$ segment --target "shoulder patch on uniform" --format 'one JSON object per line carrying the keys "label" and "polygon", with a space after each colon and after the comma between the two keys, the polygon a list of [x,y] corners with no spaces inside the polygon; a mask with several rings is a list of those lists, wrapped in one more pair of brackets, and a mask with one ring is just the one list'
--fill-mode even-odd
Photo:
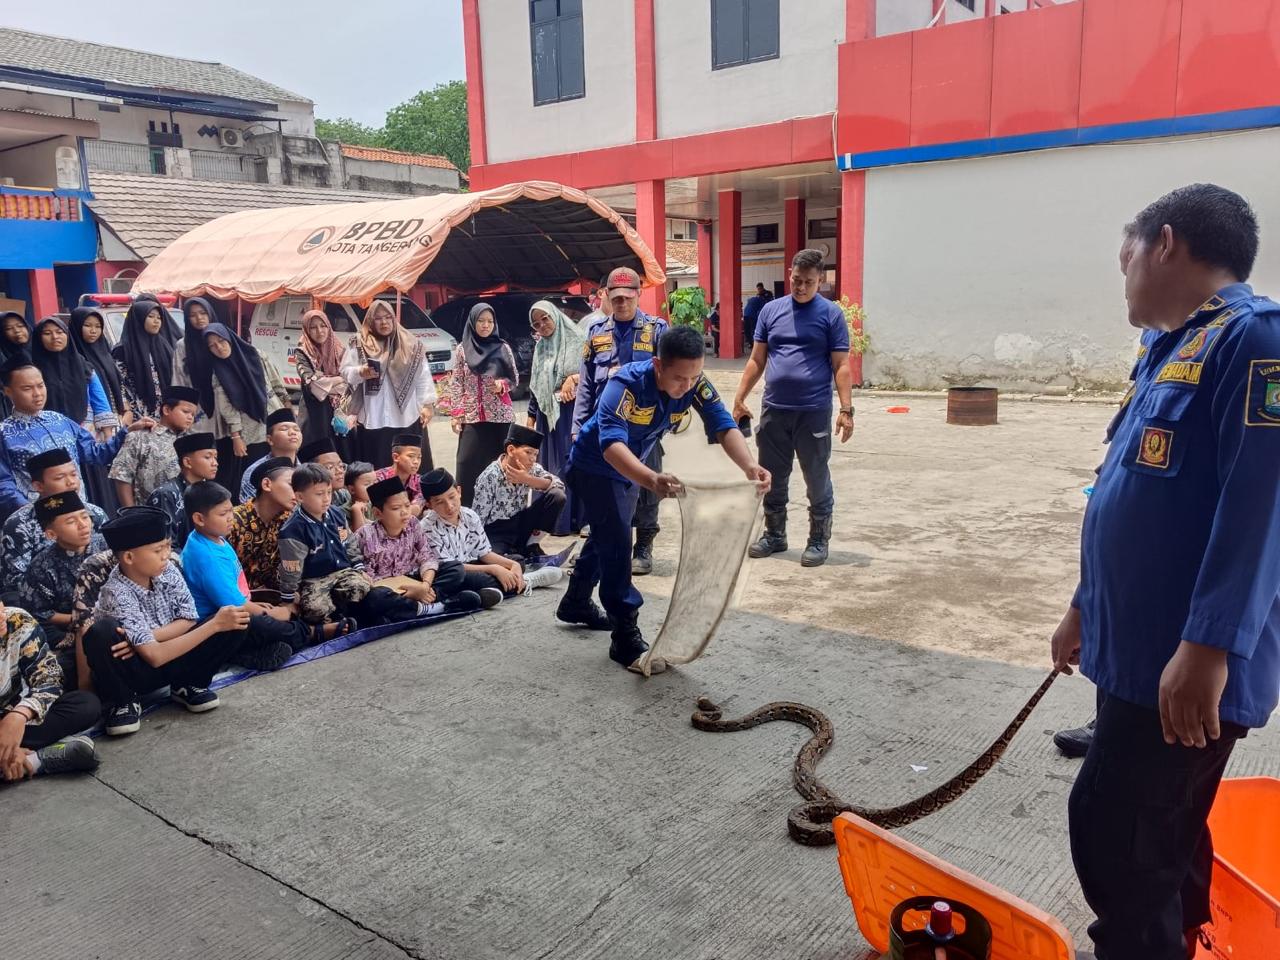
{"label": "shoulder patch on uniform", "polygon": [[1246,389],[1244,418],[1246,426],[1263,426],[1280,427],[1280,359],[1262,359],[1251,361],[1248,384]]}
{"label": "shoulder patch on uniform", "polygon": [[719,399],[718,393],[714,387],[703,374],[695,384],[694,388],[696,399],[703,403],[711,402]]}
{"label": "shoulder patch on uniform", "polygon": [[584,343],[582,355],[584,360],[591,358],[592,353],[590,345],[588,343]]}
{"label": "shoulder patch on uniform", "polygon": [[624,389],[622,398],[615,412],[624,420],[639,425],[648,425],[652,423],[656,407],[638,407],[635,396],[630,390]]}
{"label": "shoulder patch on uniform", "polygon": [[1146,356],[1148,352],[1148,348],[1146,344],[1140,343],[1137,349],[1136,356],[1137,359],[1141,359]]}
{"label": "shoulder patch on uniform", "polygon": [[1170,464],[1170,456],[1174,436],[1173,431],[1167,429],[1152,427],[1145,427],[1142,434],[1136,461],[1142,465],[1166,470]]}

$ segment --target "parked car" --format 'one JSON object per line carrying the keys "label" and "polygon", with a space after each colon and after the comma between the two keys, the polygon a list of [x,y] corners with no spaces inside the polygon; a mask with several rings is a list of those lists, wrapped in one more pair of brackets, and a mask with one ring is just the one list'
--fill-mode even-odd
{"label": "parked car", "polygon": [[514,399],[522,399],[527,395],[534,344],[534,338],[529,322],[529,312],[534,303],[545,299],[557,306],[572,319],[578,320],[592,312],[589,304],[584,297],[556,292],[547,294],[517,293],[458,297],[433,310],[430,316],[436,325],[451,334],[455,342],[460,339],[471,308],[478,302],[486,302],[494,308],[500,334],[511,346],[516,358],[520,382],[513,394]]}
{"label": "parked car", "polygon": [[[290,390],[301,390],[301,383],[296,374],[296,349],[301,330],[301,318],[311,307],[310,297],[285,297],[274,301],[256,305],[249,326],[250,341],[276,365]],[[438,379],[452,370],[456,339],[440,327],[415,303],[407,298],[401,298],[401,324],[423,343],[432,376]],[[323,308],[341,342],[349,346],[363,319],[365,309],[356,305],[326,303]],[[395,306],[395,294],[385,294],[377,297]]]}

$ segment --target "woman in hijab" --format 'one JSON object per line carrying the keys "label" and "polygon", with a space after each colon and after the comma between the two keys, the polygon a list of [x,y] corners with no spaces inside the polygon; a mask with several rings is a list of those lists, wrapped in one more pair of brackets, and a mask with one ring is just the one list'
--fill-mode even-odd
{"label": "woman in hijab", "polygon": [[[59,317],[51,316],[38,321],[31,343],[32,362],[41,372],[46,388],[46,409],[60,413],[83,427],[99,441],[109,440],[120,424],[94,367],[76,349],[68,325]],[[87,498],[112,516],[120,506],[104,467],[82,464],[82,476],[87,488]]]}
{"label": "woman in hijab", "polygon": [[433,415],[437,395],[422,343],[402,328],[391,304],[384,300],[375,300],[366,312],[356,342],[344,355],[340,371],[353,392],[348,408],[356,415],[359,425],[354,447],[355,455],[379,468],[391,465],[392,437],[416,427],[422,431],[422,471],[431,471],[433,463],[426,427]]}
{"label": "woman in hijab", "polygon": [[[0,361],[6,360],[20,351],[30,352],[30,328],[23,314],[10,311],[0,312]],[[12,405],[6,396],[0,391],[0,418],[7,417],[12,413]]]}
{"label": "woman in hijab", "polygon": [[212,305],[207,299],[196,297],[185,301],[183,305],[184,321],[183,337],[176,343],[173,354],[173,383],[195,388],[201,396],[200,404],[206,416],[212,416],[214,403],[211,381],[211,362],[209,353],[203,342],[203,332],[210,323],[219,319]]}
{"label": "woman in hijab", "polygon": [[456,467],[457,480],[462,489],[462,501],[465,506],[471,506],[475,482],[481,472],[503,452],[507,430],[513,419],[511,392],[519,380],[514,354],[510,347],[498,334],[494,310],[489,304],[480,302],[471,309],[454,361],[449,387],[454,409],[453,429],[460,434]]}
{"label": "woman in hijab", "polygon": [[[223,323],[211,322],[201,332],[209,359],[213,400],[212,426],[218,451],[218,482],[234,491],[240,489],[243,468],[268,453],[265,421],[269,413],[282,407],[280,396],[284,391],[283,383],[272,383],[274,367],[264,361],[257,350],[234,334]],[[280,380],[277,372],[273,380]]]}
{"label": "woman in hijab", "polygon": [[[530,325],[536,337],[532,360],[527,425],[544,435],[539,461],[550,472],[563,478],[567,470],[567,460],[572,441],[572,421],[585,337],[583,328],[546,299],[534,304],[530,311]],[[581,528],[575,501],[571,494],[553,533],[562,536]]]}
{"label": "woman in hijab", "polygon": [[344,350],[333,330],[330,320],[322,310],[310,310],[302,316],[302,329],[296,353],[296,370],[300,379],[304,411],[301,424],[304,444],[331,437],[344,460],[350,460],[345,436],[336,436],[333,421],[339,405],[349,389],[341,370]]}
{"label": "woman in hijab", "polygon": [[70,313],[70,331],[73,344],[93,369],[105,393],[107,401],[118,420],[126,425],[132,420],[125,403],[118,369],[112,357],[104,336],[105,324],[103,316],[95,307],[76,307]]}
{"label": "woman in hijab", "polygon": [[172,382],[174,344],[179,340],[176,325],[163,307],[155,300],[141,299],[131,305],[126,315],[120,341],[112,352],[119,368],[124,398],[135,417],[159,417],[161,395]]}

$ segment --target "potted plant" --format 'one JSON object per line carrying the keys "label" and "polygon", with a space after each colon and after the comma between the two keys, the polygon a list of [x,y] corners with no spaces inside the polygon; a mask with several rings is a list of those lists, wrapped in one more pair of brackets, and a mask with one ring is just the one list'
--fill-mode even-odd
{"label": "potted plant", "polygon": [[869,335],[864,332],[865,312],[859,304],[852,301],[846,296],[842,294],[837,303],[845,317],[849,334],[851,354],[860,355],[865,353],[869,345]]}
{"label": "potted plant", "polygon": [[699,285],[675,289],[668,297],[667,306],[669,321],[674,325],[684,325],[693,327],[705,335],[705,323],[710,311],[705,292]]}

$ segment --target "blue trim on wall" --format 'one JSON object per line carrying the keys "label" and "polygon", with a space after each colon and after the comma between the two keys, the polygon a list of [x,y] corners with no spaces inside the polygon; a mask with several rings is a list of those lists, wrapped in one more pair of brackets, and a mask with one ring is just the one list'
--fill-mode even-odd
{"label": "blue trim on wall", "polygon": [[859,153],[847,153],[836,156],[839,170],[863,169],[932,161],[979,157],[1064,147],[1234,130],[1280,126],[1280,106],[1249,109],[1053,131]]}
{"label": "blue trim on wall", "polygon": [[97,237],[96,222],[90,218],[75,222],[27,220],[0,218],[0,269],[27,270],[52,268],[56,263],[93,263],[97,257]]}

